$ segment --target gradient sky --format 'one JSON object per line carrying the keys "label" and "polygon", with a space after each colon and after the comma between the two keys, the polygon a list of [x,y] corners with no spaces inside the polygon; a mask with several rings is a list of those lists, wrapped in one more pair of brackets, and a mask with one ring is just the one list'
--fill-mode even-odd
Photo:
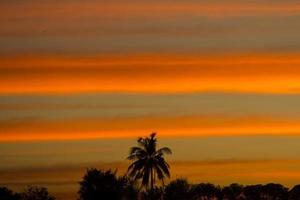
{"label": "gradient sky", "polygon": [[48,187],[65,200],[74,198],[78,181],[87,167],[119,168],[120,174],[125,171],[127,164],[125,160],[129,147],[133,145],[136,138],[157,130],[162,145],[170,146],[175,154],[168,158],[172,163],[173,178],[186,177],[195,182],[204,181],[222,185],[237,182],[245,184],[255,183],[278,182],[291,186],[300,183],[300,61],[300,4],[297,0],[277,1],[258,0],[254,1],[236,0],[221,1],[209,0],[164,0],[155,2],[142,0],[85,0],[48,0],[41,2],[33,0],[1,0],[0,6],[0,184],[20,188],[28,184],[40,184]]}

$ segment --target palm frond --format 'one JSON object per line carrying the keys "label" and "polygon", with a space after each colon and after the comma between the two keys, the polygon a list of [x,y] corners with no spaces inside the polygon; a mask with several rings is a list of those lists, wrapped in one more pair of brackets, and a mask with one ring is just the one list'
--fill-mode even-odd
{"label": "palm frond", "polygon": [[[155,183],[156,177],[164,183],[165,177],[170,177],[169,166],[167,162],[165,161],[164,156],[166,154],[170,154],[173,152],[169,148],[165,147],[161,148],[157,151],[157,142],[156,133],[152,133],[149,137],[138,138],[137,142],[137,146],[132,147],[129,152],[127,159],[132,161],[127,171],[127,175],[134,180],[141,180],[142,186],[148,187],[150,179],[151,177],[151,182]],[[151,172],[153,172],[155,176],[151,176]]]}
{"label": "palm frond", "polygon": [[133,146],[135,147],[130,148],[129,154],[133,154],[139,151],[140,151],[144,150],[139,147]]}
{"label": "palm frond", "polygon": [[157,154],[163,154],[161,155],[166,154],[172,154],[172,153],[171,149],[167,147],[162,147],[164,148],[159,148],[161,149],[157,150]]}
{"label": "palm frond", "polygon": [[164,173],[158,165],[154,165],[155,171],[159,180],[163,180],[165,176],[164,177]]}
{"label": "palm frond", "polygon": [[170,169],[170,167],[168,163],[161,157],[157,158],[158,162],[157,161],[158,166],[159,166],[167,177],[170,177],[169,167]]}
{"label": "palm frond", "polygon": [[140,178],[142,178],[142,185],[147,186],[149,184],[150,170],[149,168],[145,167],[143,170],[142,174],[144,175]]}

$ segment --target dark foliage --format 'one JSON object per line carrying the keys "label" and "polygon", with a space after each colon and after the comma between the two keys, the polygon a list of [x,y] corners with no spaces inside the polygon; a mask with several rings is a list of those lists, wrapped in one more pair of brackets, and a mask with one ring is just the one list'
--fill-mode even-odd
{"label": "dark foliage", "polygon": [[261,200],[260,195],[262,189],[262,185],[248,185],[250,186],[246,186],[243,190],[243,194],[246,200]]}
{"label": "dark foliage", "polygon": [[293,187],[289,192],[289,198],[287,199],[292,200],[300,200],[300,185],[297,185]]}
{"label": "dark foliage", "polygon": [[139,192],[136,185],[136,182],[135,182],[131,180],[126,177],[122,177],[118,179],[122,181],[122,192],[121,197],[122,195],[122,200],[137,200],[138,198]]}
{"label": "dark foliage", "polygon": [[224,187],[221,192],[222,192],[222,198],[225,200],[236,200],[241,199],[243,191],[243,186],[238,184],[232,184],[228,186],[226,186]]}
{"label": "dark foliage", "polygon": [[288,188],[286,188],[283,186],[279,184],[269,183],[271,184],[264,185],[261,189],[261,191],[260,196],[261,194],[261,199],[266,200],[288,200]]}
{"label": "dark foliage", "polygon": [[137,191],[135,188],[134,184],[124,177],[117,177],[115,172],[110,171],[112,170],[105,171],[94,169],[88,169],[81,182],[80,181],[79,200],[112,200],[129,199],[133,200],[137,198]]}
{"label": "dark foliage", "polygon": [[221,188],[212,184],[208,183],[199,183],[201,184],[194,185],[192,186],[191,191],[191,195],[193,200],[202,200],[217,199],[221,199],[222,195],[221,194]]}
{"label": "dark foliage", "polygon": [[22,193],[21,194],[21,200],[55,200],[55,198],[49,194],[48,189],[44,187],[30,186]]}
{"label": "dark foliage", "polygon": [[150,187],[151,191],[153,189],[155,184],[155,180],[159,180],[164,183],[165,177],[170,177],[169,166],[167,162],[165,161],[164,156],[166,154],[171,154],[171,150],[169,148],[165,147],[157,149],[157,142],[156,133],[154,133],[149,136],[150,137],[140,138],[137,140],[138,146],[132,147],[130,151],[129,155],[127,159],[133,162],[131,164],[128,168],[128,175],[135,180],[141,180],[142,185],[146,187]]}
{"label": "dark foliage", "polygon": [[[244,186],[237,184],[233,184],[221,188],[212,184],[206,183],[194,184],[190,184],[184,179],[179,179],[172,181],[164,187],[156,187],[151,191],[150,189],[141,191],[137,191],[136,183],[131,181],[126,177],[116,177],[115,173],[110,170],[106,171],[92,169],[87,171],[87,173],[84,178],[90,179],[84,183],[84,188],[80,188],[79,194],[84,196],[80,196],[79,200],[153,200],[151,199],[160,200],[300,200],[300,185],[297,185],[290,190],[279,184],[272,183],[264,185],[254,185]],[[5,187],[0,187],[0,200],[55,200],[55,198],[49,194],[47,188],[41,187],[29,187],[20,194],[16,193]]]}
{"label": "dark foliage", "polygon": [[190,200],[192,196],[191,193],[191,187],[188,182],[184,179],[178,179],[171,182],[166,186],[164,195],[164,199],[167,200]]}
{"label": "dark foliage", "polygon": [[152,191],[149,189],[145,191],[143,191],[141,196],[142,200],[149,200],[153,199],[158,200],[163,200],[164,189],[161,187],[154,187]]}
{"label": "dark foliage", "polygon": [[19,194],[14,193],[14,192],[9,189],[5,187],[0,187],[0,200],[19,200],[21,199]]}

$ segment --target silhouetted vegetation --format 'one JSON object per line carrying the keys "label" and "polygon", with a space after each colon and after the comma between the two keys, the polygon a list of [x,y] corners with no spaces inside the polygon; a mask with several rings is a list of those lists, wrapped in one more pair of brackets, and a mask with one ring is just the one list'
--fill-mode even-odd
{"label": "silhouetted vegetation", "polygon": [[33,186],[29,186],[21,193],[15,193],[9,189],[5,187],[0,187],[0,200],[55,200],[55,197],[49,194],[47,188],[43,187]]}
{"label": "silhouetted vegetation", "polygon": [[19,196],[21,196],[21,200],[56,200],[54,199],[56,198],[51,195],[49,193],[47,189],[47,188],[44,187],[30,186]]}
{"label": "silhouetted vegetation", "polygon": [[289,196],[288,199],[291,200],[300,200],[300,185],[298,185],[294,186],[289,192]]}
{"label": "silhouetted vegetation", "polygon": [[117,177],[115,172],[110,171],[112,170],[105,171],[94,169],[89,169],[84,176],[82,181],[80,182],[79,199],[82,200],[90,200],[109,199],[113,200],[126,199],[133,199],[131,200],[137,199],[137,195],[138,193],[136,188],[133,182],[131,182],[128,178],[124,177]]}
{"label": "silhouetted vegetation", "polygon": [[[272,183],[264,185],[252,185],[244,186],[237,184],[232,184],[228,186],[221,187],[208,183],[190,184],[186,179],[178,179],[174,180],[162,187],[154,187],[151,193],[150,189],[138,190],[136,184],[123,177],[118,177],[111,170],[105,171],[102,170],[90,169],[85,176],[89,176],[89,181],[85,182],[80,182],[79,200],[149,200],[153,199],[158,200],[300,200],[300,185],[298,185],[289,190],[285,187],[279,184]],[[21,193],[16,193],[5,187],[0,187],[0,200],[56,200],[53,196],[49,194],[46,188],[42,187],[30,187]]]}
{"label": "silhouetted vegetation", "polygon": [[[80,187],[78,192],[79,200],[300,200],[300,185],[296,185],[290,190],[282,185],[273,183],[262,185],[250,185],[244,186],[237,183],[222,187],[208,183],[191,184],[185,179],[177,179],[172,181],[165,185],[164,178],[170,177],[169,166],[164,158],[164,154],[170,154],[171,150],[166,147],[157,150],[157,143],[156,134],[152,134],[148,137],[138,139],[138,146],[131,148],[128,159],[132,162],[125,176],[117,176],[116,171],[108,170],[88,169],[79,183]],[[42,187],[30,186],[20,193],[16,193],[5,187],[0,187],[0,200],[55,200],[55,197],[49,194],[47,188]],[[156,180],[159,180],[163,183],[155,186]]]}
{"label": "silhouetted vegetation", "polygon": [[231,184],[231,185],[223,187],[221,192],[222,194],[222,198],[225,200],[233,200],[240,199],[243,193],[243,186],[238,184]]}
{"label": "silhouetted vegetation", "polygon": [[191,187],[188,182],[184,179],[178,179],[169,183],[165,188],[164,195],[164,199],[167,200],[187,200],[191,199],[191,195],[190,188]]}
{"label": "silhouetted vegetation", "polygon": [[167,147],[164,147],[157,150],[157,142],[156,133],[152,133],[149,137],[141,138],[137,140],[138,145],[131,148],[129,155],[127,159],[133,162],[128,168],[128,176],[132,178],[136,181],[141,179],[142,186],[144,186],[148,189],[150,185],[150,197],[154,195],[154,191],[153,191],[155,183],[157,179],[161,181],[164,184],[165,177],[170,177],[169,165],[164,158],[164,154],[172,154],[171,150]]}
{"label": "silhouetted vegetation", "polygon": [[222,198],[221,189],[219,186],[216,186],[212,184],[208,183],[202,183],[194,185],[191,188],[191,193],[192,199],[196,200],[201,199],[205,200],[210,199],[220,199]]}
{"label": "silhouetted vegetation", "polygon": [[163,199],[163,195],[164,191],[163,187],[154,187],[152,190],[148,189],[147,189],[143,191],[141,191],[141,195],[140,199],[145,200],[149,200],[153,199],[157,200],[161,200]]}
{"label": "silhouetted vegetation", "polygon": [[3,200],[19,200],[21,199],[19,194],[14,193],[13,191],[5,187],[0,187],[0,199]]}
{"label": "silhouetted vegetation", "polygon": [[[115,171],[107,170],[88,169],[82,180],[80,183],[79,200],[149,200],[153,199],[158,200],[300,200],[300,185],[297,185],[290,190],[282,185],[272,183],[264,185],[252,185],[244,186],[237,184],[232,184],[228,186],[221,187],[208,183],[191,184],[185,179],[177,179],[172,181],[164,186],[158,187],[154,187],[152,191],[149,189],[138,190],[137,182],[134,182],[126,177],[125,176],[117,177]],[[55,197],[49,194],[47,189],[43,187],[29,187],[21,193],[15,193],[11,190],[5,187],[0,187],[0,200],[55,200]]]}

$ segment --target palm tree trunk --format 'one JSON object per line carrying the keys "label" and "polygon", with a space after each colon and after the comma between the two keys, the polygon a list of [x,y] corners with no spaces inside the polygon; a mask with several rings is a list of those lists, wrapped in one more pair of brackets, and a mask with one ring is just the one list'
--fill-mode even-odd
{"label": "palm tree trunk", "polygon": [[150,188],[151,186],[150,191],[150,197],[151,195],[150,199],[153,200],[154,200],[153,190],[154,188],[154,181],[153,168],[151,168],[151,184]]}

